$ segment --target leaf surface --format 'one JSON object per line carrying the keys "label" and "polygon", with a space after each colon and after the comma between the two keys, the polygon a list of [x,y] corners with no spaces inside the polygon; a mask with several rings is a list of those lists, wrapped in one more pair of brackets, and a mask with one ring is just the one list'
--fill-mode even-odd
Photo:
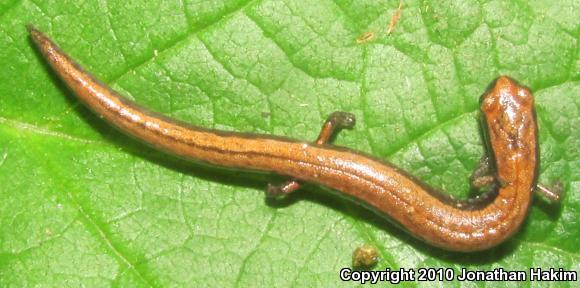
{"label": "leaf surface", "polygon": [[[576,242],[580,235],[579,217],[580,163],[580,48],[579,1],[405,1],[400,19],[390,36],[386,32],[398,1],[231,0],[219,1],[77,1],[71,2],[14,0],[0,3],[0,210],[0,286],[83,286],[151,287],[203,285],[214,286],[352,286],[338,279],[339,269],[350,266],[352,250],[365,243],[376,245],[382,258],[375,269],[448,268],[525,270],[531,267],[556,268],[579,271],[580,255]],[[326,116],[337,109],[352,112],[358,117],[355,129],[341,132],[335,143],[385,158],[432,185],[458,197],[468,197],[468,178],[483,153],[478,104],[479,97],[497,75],[508,74],[534,90],[539,121],[542,163],[540,181],[549,184],[561,181],[566,192],[562,205],[551,205],[538,197],[521,232],[500,247],[482,253],[460,254],[439,251],[417,240],[354,203],[309,185],[287,203],[264,202],[264,187],[271,178],[200,166],[166,156],[121,134],[84,108],[55,76],[31,44],[24,25],[32,22],[99,78],[133,100],[153,110],[203,127],[281,135],[304,140],[314,140]],[[372,40],[358,44],[356,39],[368,32],[375,33]],[[501,282],[477,285],[504,286]],[[457,281],[454,286],[471,286]]]}

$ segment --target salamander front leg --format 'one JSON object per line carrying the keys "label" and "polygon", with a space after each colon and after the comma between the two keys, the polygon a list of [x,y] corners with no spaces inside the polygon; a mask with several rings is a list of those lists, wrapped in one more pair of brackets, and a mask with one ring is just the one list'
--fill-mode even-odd
{"label": "salamander front leg", "polygon": [[[342,129],[350,129],[355,125],[356,121],[354,114],[340,111],[336,111],[329,115],[329,116],[325,122],[315,143],[317,145],[323,145],[331,142],[333,137]],[[301,183],[297,179],[292,179],[278,185],[268,184],[266,192],[268,198],[276,198],[285,196],[293,192],[301,187]]]}
{"label": "salamander front leg", "polygon": [[470,177],[470,182],[472,187],[478,189],[489,186],[496,183],[496,177],[492,173],[491,165],[490,160],[488,156],[483,156],[480,160],[476,169],[475,169]]}
{"label": "salamander front leg", "polygon": [[549,187],[546,186],[540,183],[539,182],[536,186],[535,192],[541,195],[547,199],[551,202],[555,203],[559,203],[562,200],[563,196],[563,188],[561,183],[560,182],[556,182],[553,186]]}
{"label": "salamander front leg", "polygon": [[[490,161],[488,156],[482,157],[478,166],[471,175],[470,180],[472,187],[476,188],[480,188],[487,187],[496,183],[502,186],[506,183],[500,179],[496,179],[496,176],[493,176]],[[542,196],[552,202],[556,203],[561,201],[563,190],[561,183],[559,181],[551,187],[548,187],[540,183],[537,183],[534,192]]]}

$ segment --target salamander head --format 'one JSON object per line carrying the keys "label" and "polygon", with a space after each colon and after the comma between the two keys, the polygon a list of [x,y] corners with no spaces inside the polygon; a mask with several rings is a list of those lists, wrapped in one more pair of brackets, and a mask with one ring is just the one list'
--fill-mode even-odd
{"label": "salamander head", "polygon": [[487,133],[490,137],[490,143],[494,151],[509,149],[518,149],[528,144],[523,142],[528,141],[529,137],[535,137],[535,116],[533,96],[529,90],[507,76],[500,76],[492,85],[485,94],[481,97],[481,107],[487,128]]}
{"label": "salamander head", "polygon": [[[522,86],[516,81],[506,76],[499,76],[485,94],[481,97],[481,110],[487,115],[498,113],[514,114],[516,112],[522,109],[526,110],[533,107],[533,98],[531,92],[526,88]],[[504,115],[509,117],[511,115]]]}

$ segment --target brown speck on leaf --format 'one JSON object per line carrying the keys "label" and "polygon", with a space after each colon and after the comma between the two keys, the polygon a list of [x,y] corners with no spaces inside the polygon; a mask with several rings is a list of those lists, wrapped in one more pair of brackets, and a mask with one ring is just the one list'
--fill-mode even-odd
{"label": "brown speck on leaf", "polygon": [[403,5],[403,1],[401,0],[399,1],[399,5],[397,9],[391,18],[390,23],[389,21],[389,26],[387,30],[387,35],[389,35],[392,33],[400,19],[402,11]]}
{"label": "brown speck on leaf", "polygon": [[375,38],[375,34],[376,33],[368,31],[370,32],[366,32],[359,36],[356,40],[357,43],[360,44],[366,43],[373,40]]}
{"label": "brown speck on leaf", "polygon": [[358,269],[363,268],[363,269],[367,268],[371,268],[376,265],[379,259],[377,248],[371,245],[365,244],[355,249],[352,256],[352,264],[353,268]]}
{"label": "brown speck on leaf", "polygon": [[271,116],[271,113],[269,112],[262,112],[261,115],[263,118],[267,118]]}

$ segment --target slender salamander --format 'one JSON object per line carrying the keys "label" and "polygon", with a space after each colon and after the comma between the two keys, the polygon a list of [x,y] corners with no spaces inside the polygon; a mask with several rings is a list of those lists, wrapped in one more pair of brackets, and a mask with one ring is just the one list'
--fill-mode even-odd
{"label": "slender salamander", "polygon": [[312,182],[340,192],[350,198],[395,221],[413,235],[431,244],[447,250],[468,252],[482,250],[498,245],[516,232],[526,218],[537,182],[539,161],[537,128],[533,97],[529,90],[506,76],[499,77],[480,100],[492,164],[495,168],[495,186],[481,197],[465,200],[457,200],[430,187],[397,167],[362,153],[326,144],[334,130],[354,125],[354,116],[344,112],[334,112],[324,126],[316,143],[306,143],[281,137],[204,129],[171,119],[147,110],[121,96],[86,72],[45,35],[29,25],[31,38],[53,69],[81,101],[93,111],[122,131],[158,149],[183,158],[218,166],[284,175],[291,179],[283,186],[269,186],[269,196],[289,193],[297,189],[302,181]]}

